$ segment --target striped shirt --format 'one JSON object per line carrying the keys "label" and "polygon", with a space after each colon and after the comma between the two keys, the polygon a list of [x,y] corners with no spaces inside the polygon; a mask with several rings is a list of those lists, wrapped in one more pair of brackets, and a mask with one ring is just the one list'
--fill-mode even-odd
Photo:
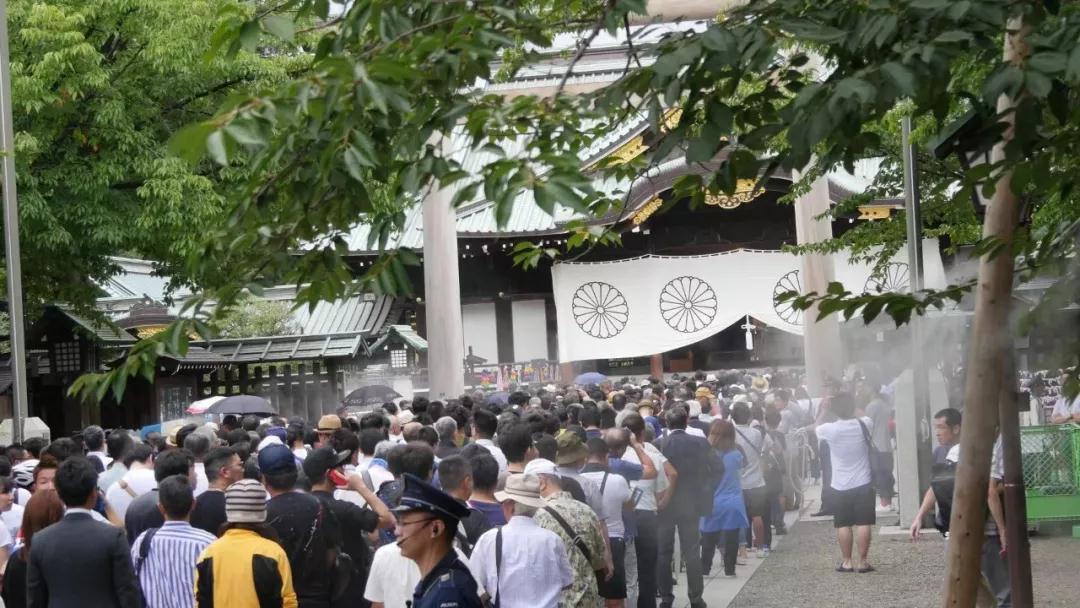
{"label": "striped shirt", "polygon": [[146,602],[147,608],[191,608],[194,604],[194,570],[199,556],[217,537],[193,527],[187,521],[166,521],[151,540],[150,550],[144,563],[140,565],[140,549],[148,530],[139,535],[131,550],[132,558]]}

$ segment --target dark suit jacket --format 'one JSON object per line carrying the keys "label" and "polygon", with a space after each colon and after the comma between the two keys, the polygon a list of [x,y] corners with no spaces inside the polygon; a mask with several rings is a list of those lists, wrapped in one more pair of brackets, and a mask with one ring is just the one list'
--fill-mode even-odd
{"label": "dark suit jacket", "polygon": [[713,492],[719,480],[720,471],[716,461],[716,455],[705,438],[689,435],[683,430],[673,430],[668,435],[657,440],[657,445],[679,474],[668,510],[676,515],[697,516],[703,515],[711,511]]}
{"label": "dark suit jacket", "polygon": [[105,607],[139,608],[141,601],[131,562],[129,549],[122,530],[113,526],[95,521],[87,513],[72,513],[34,535],[27,574],[27,607],[32,608],[82,608]]}

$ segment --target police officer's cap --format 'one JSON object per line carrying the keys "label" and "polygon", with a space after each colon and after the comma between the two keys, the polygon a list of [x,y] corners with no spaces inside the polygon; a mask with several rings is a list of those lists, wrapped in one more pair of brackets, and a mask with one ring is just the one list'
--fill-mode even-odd
{"label": "police officer's cap", "polygon": [[441,516],[459,520],[469,516],[469,509],[460,502],[432,485],[407,472],[404,476],[404,486],[399,505],[392,510],[397,513],[419,510],[426,511]]}

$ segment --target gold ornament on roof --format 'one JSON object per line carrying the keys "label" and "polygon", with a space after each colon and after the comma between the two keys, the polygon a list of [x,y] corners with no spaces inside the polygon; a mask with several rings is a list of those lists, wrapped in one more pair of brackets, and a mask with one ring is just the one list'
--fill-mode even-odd
{"label": "gold ornament on roof", "polygon": [[723,209],[733,209],[750,202],[754,200],[764,193],[764,189],[759,188],[755,189],[756,181],[751,179],[741,179],[737,181],[735,192],[731,194],[724,193],[714,194],[707,194],[704,200],[705,204],[718,206]]}
{"label": "gold ornament on roof", "polygon": [[637,211],[632,218],[632,223],[636,226],[643,223],[657,210],[662,206],[662,198],[656,197],[647,202],[644,206]]}

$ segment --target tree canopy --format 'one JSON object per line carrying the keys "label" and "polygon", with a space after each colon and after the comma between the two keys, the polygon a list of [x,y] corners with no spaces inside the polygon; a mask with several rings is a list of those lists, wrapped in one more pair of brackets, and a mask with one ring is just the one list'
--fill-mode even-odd
{"label": "tree canopy", "polygon": [[[1059,277],[1045,302],[1060,302],[1076,292],[1075,241],[1069,237],[1080,214],[1075,195],[1080,71],[1080,9],[1070,4],[976,0],[753,0],[694,30],[674,34],[647,48],[631,46],[624,77],[589,94],[506,97],[485,92],[483,83],[506,77],[547,47],[556,32],[581,31],[578,51],[568,55],[571,69],[598,32],[629,33],[630,15],[645,13],[644,0],[610,0],[604,3],[425,0],[407,3],[357,0],[335,17],[327,0],[285,0],[248,15],[232,14],[213,37],[223,58],[257,45],[259,32],[277,37],[276,52],[311,56],[312,70],[262,95],[237,97],[213,117],[186,126],[174,139],[174,150],[205,168],[207,157],[223,171],[246,166],[248,178],[229,191],[230,214],[189,256],[186,272],[220,302],[230,303],[244,291],[275,283],[303,283],[297,301],[310,303],[343,295],[353,286],[341,235],[361,217],[372,224],[373,240],[382,244],[403,225],[404,211],[433,186],[456,186],[455,204],[484,198],[495,203],[499,220],[504,222],[517,193],[532,189],[537,204],[549,211],[558,203],[595,216],[621,207],[619,195],[594,191],[592,176],[637,176],[661,161],[681,154],[691,163],[720,159],[716,172],[679,178],[674,194],[699,202],[708,193],[735,190],[737,180],[796,170],[810,177],[873,155],[887,158],[879,186],[897,185],[898,117],[911,115],[924,150],[943,139],[965,115],[965,135],[958,152],[984,151],[1001,140],[1005,126],[994,105],[1002,93],[1017,98],[1015,135],[998,161],[967,168],[954,158],[926,159],[929,228],[992,252],[1000,244],[979,239],[979,217],[970,204],[969,187],[991,192],[998,174],[1013,171],[1013,189],[1023,196],[1029,212],[1014,254],[1026,276],[1050,272]],[[819,299],[823,311],[871,319],[884,311],[900,323],[971,288],[966,285],[922,294],[861,295],[835,290],[798,300],[802,306]],[[600,165],[584,175],[578,154],[595,139],[632,115],[651,121],[650,153],[628,163]],[[199,298],[191,300],[192,317],[133,351],[124,367],[86,384],[99,390],[126,374],[144,372],[157,351],[183,348],[189,331],[208,331]],[[413,253],[385,249],[360,283],[389,293],[409,290],[403,266],[417,262]],[[842,243],[868,253],[903,240],[893,221],[853,231]],[[1023,16],[1031,56],[1019,66],[1003,62],[1000,49],[1010,17]],[[463,135],[471,146],[497,155],[476,173],[464,173],[440,142]],[[613,236],[580,223],[566,246],[581,247]],[[513,254],[521,264],[566,253],[554,248],[523,245]],[[498,156],[510,140],[526,142],[523,154]],[[680,109],[677,125],[664,126],[667,109]],[[647,53],[654,61],[634,62]]]}
{"label": "tree canopy", "polygon": [[168,152],[168,140],[180,126],[213,117],[230,94],[248,94],[284,83],[308,64],[307,56],[262,56],[245,50],[228,59],[206,56],[216,24],[230,15],[248,15],[253,11],[245,1],[226,0],[8,0],[13,103],[24,282],[27,301],[31,306],[55,301],[89,309],[100,294],[97,286],[119,271],[108,256],[131,255],[158,261],[166,274],[183,279],[184,260],[202,240],[207,227],[228,217],[223,186],[243,177],[243,167],[191,166]]}

